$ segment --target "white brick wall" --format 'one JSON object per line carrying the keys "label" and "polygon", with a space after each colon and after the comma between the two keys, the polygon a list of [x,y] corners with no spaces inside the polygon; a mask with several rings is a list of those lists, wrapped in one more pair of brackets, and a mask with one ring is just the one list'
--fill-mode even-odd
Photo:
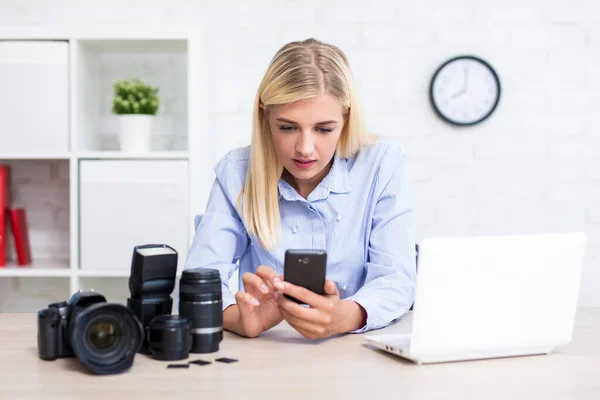
{"label": "white brick wall", "polygon": [[[336,43],[350,56],[367,114],[369,130],[401,138],[409,152],[416,199],[418,239],[433,235],[483,234],[583,230],[589,237],[580,301],[582,305],[600,305],[600,127],[597,116],[600,106],[600,2],[585,0],[535,0],[513,1],[471,0],[371,1],[345,0],[325,1],[263,0],[244,2],[229,0],[184,1],[162,0],[129,1],[127,6],[120,0],[104,0],[101,6],[75,0],[5,0],[0,3],[0,24],[107,24],[159,23],[207,24],[207,63],[210,109],[215,161],[233,146],[243,145],[249,142],[250,116],[255,90],[272,55],[283,43],[312,36]],[[432,74],[444,60],[461,53],[480,55],[496,67],[503,85],[501,104],[490,120],[475,128],[455,129],[437,120],[429,105],[426,91]],[[59,197],[61,180],[53,177],[34,197]],[[48,224],[48,213],[34,216],[34,224]],[[54,219],[67,218],[64,210],[55,209]]]}
{"label": "white brick wall", "polygon": [[[64,260],[64,265],[68,265],[69,251],[69,161],[65,160],[32,161],[26,160],[4,161],[0,160],[0,163],[11,165],[13,185],[12,198],[13,208],[23,207],[26,209],[33,255],[38,259]],[[9,249],[9,259],[15,260],[14,250],[12,245]]]}

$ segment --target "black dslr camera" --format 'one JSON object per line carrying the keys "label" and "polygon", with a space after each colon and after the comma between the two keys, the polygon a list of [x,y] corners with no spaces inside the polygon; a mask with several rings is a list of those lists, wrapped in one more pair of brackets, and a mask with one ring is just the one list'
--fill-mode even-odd
{"label": "black dslr camera", "polygon": [[38,350],[40,358],[47,360],[54,360],[59,358],[76,356],[93,374],[113,374],[120,373],[131,367],[135,355],[142,343],[144,333],[142,325],[135,315],[129,309],[122,305],[114,303],[107,303],[105,298],[102,294],[94,292],[78,292],[73,295],[69,302],[51,303],[48,308],[38,311]]}

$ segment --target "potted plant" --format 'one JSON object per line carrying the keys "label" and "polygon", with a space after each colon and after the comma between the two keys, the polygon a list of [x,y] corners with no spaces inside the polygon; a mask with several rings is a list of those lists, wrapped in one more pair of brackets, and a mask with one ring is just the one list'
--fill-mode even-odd
{"label": "potted plant", "polygon": [[152,128],[154,123],[154,119],[160,103],[160,99],[157,95],[159,89],[143,82],[142,80],[132,78],[127,80],[119,80],[114,83],[113,111],[117,116],[119,123],[119,139],[121,150],[127,152],[142,152],[149,151],[151,147],[152,137]]}

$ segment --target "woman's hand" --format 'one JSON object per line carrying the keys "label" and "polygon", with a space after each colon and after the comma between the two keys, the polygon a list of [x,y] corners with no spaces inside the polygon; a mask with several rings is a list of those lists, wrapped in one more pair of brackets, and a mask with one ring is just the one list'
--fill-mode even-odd
{"label": "woman's hand", "polygon": [[254,337],[278,324],[283,320],[278,301],[281,296],[281,279],[274,270],[265,266],[259,266],[255,274],[247,272],[242,277],[245,292],[239,291],[235,296],[239,313],[239,333],[248,337]]}
{"label": "woman's hand", "polygon": [[360,328],[360,324],[364,317],[365,313],[364,309],[354,301],[340,300],[338,289],[333,281],[326,280],[324,288],[326,295],[322,296],[302,287],[285,282],[283,292],[309,305],[310,307],[303,306],[282,296],[279,300],[279,307],[283,316],[287,322],[306,338],[313,339],[326,338],[333,335],[348,332]]}

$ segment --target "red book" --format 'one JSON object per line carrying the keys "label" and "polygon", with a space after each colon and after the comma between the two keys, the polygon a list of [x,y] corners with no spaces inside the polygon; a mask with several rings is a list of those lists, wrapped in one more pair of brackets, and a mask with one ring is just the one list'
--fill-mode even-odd
{"label": "red book", "polygon": [[7,249],[8,237],[7,239],[8,231],[7,227],[8,225],[8,215],[7,210],[10,206],[10,190],[11,186],[10,179],[10,166],[0,164],[0,267],[6,266]]}
{"label": "red book", "polygon": [[29,231],[27,223],[26,213],[24,208],[16,208],[14,209],[9,209],[9,213],[16,251],[18,265],[26,265],[31,264],[32,260],[29,236]]}

